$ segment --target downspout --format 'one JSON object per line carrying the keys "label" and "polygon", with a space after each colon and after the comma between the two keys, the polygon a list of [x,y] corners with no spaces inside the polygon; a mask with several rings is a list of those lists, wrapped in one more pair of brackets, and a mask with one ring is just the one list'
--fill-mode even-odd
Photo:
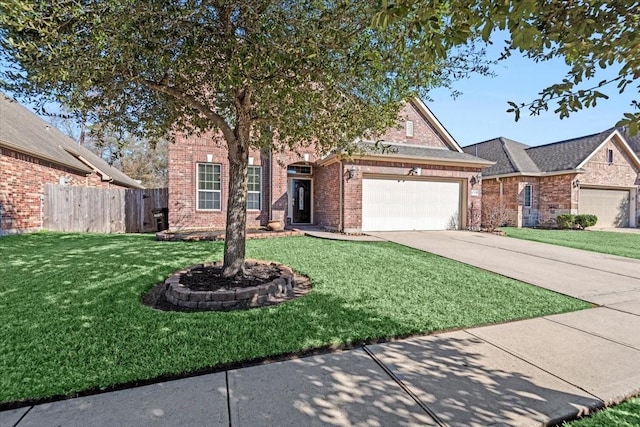
{"label": "downspout", "polygon": [[273,152],[272,143],[269,146],[269,194],[268,207],[269,205],[268,212],[268,220],[273,220],[272,213],[272,204],[273,196],[272,198],[273,188]]}
{"label": "downspout", "polygon": [[344,190],[344,169],[343,162],[344,161],[340,160],[340,170],[339,177],[340,181],[339,186],[339,224],[338,231],[344,232],[343,220],[344,218],[343,206]]}

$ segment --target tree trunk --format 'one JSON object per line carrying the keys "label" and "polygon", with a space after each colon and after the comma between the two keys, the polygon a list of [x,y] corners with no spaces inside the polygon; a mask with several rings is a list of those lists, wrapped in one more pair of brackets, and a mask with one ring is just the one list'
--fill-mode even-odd
{"label": "tree trunk", "polygon": [[230,277],[235,275],[240,272],[244,264],[245,258],[247,187],[248,153],[248,147],[242,147],[246,149],[233,150],[229,148],[229,180],[227,210],[226,232],[224,252],[224,256],[223,277]]}
{"label": "tree trunk", "polygon": [[240,93],[236,101],[237,115],[236,127],[234,133],[234,141],[228,141],[229,178],[226,227],[223,272],[223,277],[232,277],[243,271],[245,259],[245,251],[247,207],[247,182],[249,147],[251,122],[250,115],[250,97],[246,90]]}

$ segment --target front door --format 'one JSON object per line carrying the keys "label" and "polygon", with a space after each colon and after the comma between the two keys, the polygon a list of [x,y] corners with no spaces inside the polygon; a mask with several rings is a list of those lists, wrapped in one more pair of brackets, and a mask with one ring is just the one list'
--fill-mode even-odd
{"label": "front door", "polygon": [[292,179],[292,219],[293,223],[302,224],[307,224],[311,223],[311,180],[307,179]]}

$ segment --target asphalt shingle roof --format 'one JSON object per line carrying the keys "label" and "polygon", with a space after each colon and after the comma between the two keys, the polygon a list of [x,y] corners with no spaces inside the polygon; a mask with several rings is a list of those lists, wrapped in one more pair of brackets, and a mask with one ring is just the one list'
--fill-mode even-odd
{"label": "asphalt shingle roof", "polygon": [[539,169],[526,153],[527,145],[502,137],[501,137],[462,148],[464,152],[496,163],[494,165],[483,170],[483,175],[487,176],[508,174],[520,172],[527,173],[538,173]]}
{"label": "asphalt shingle roof", "polygon": [[54,127],[50,125],[31,111],[0,93],[0,144],[12,149],[82,172],[89,173],[94,171],[77,157],[81,157],[85,159],[96,168],[113,179],[116,184],[134,188],[143,188],[139,183],[115,168],[86,148],[80,145]]}
{"label": "asphalt shingle roof", "polygon": [[[483,176],[490,176],[516,174],[533,174],[574,170],[590,156],[616,129],[612,128],[608,130],[595,134],[533,147],[502,137],[464,147],[463,151],[497,163],[493,166],[483,170]],[[632,148],[638,150],[633,144],[640,145],[640,135],[631,140],[625,135]]]}
{"label": "asphalt shingle roof", "polygon": [[375,143],[366,141],[362,141],[358,144],[369,154],[382,155],[392,157],[409,157],[437,159],[468,162],[475,163],[485,163],[486,161],[476,156],[461,152],[445,149],[422,146],[415,145],[395,144],[382,142],[382,146],[389,147],[384,152],[379,149],[376,150]]}
{"label": "asphalt shingle roof", "polygon": [[596,134],[535,147],[528,148],[526,151],[529,156],[535,163],[541,171],[548,172],[554,172],[575,169],[597,148],[611,135],[612,130],[609,130]]}

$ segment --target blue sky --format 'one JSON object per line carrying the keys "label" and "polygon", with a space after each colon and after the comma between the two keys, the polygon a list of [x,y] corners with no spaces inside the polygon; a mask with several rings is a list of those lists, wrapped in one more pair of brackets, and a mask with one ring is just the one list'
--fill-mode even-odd
{"label": "blue sky", "polygon": [[[551,84],[559,82],[565,77],[568,68],[562,60],[540,63],[515,55],[499,63],[494,67],[495,77],[475,76],[469,79],[456,82],[454,88],[464,93],[455,99],[450,96],[450,91],[442,89],[434,90],[429,94],[434,101],[425,103],[460,145],[464,146],[501,136],[534,146],[587,135],[603,131],[613,126],[623,117],[623,113],[634,111],[630,104],[634,94],[633,86],[628,87],[623,95],[618,94],[615,84],[602,90],[611,97],[607,100],[599,100],[596,107],[574,113],[568,118],[560,120],[558,115],[552,112],[553,108],[539,116],[530,116],[527,110],[523,110],[520,120],[515,122],[513,113],[507,113],[508,101],[527,103],[535,99],[538,92]],[[614,70],[606,70],[587,83],[584,87],[591,87],[604,78],[615,76]],[[500,51],[497,46],[493,51]]]}

